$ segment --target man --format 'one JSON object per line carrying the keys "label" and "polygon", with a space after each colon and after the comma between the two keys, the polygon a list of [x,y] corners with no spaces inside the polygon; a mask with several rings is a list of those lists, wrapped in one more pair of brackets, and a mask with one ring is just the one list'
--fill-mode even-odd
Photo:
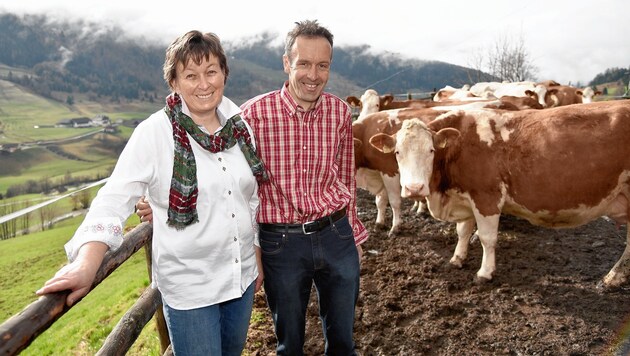
{"label": "man", "polygon": [[[354,177],[354,158],[350,108],[342,99],[323,91],[329,79],[333,48],[333,35],[315,21],[306,20],[298,23],[286,38],[283,66],[289,78],[280,89],[255,97],[242,105],[242,117],[251,125],[256,141],[257,151],[267,170],[270,179],[259,184],[260,207],[257,216],[264,277],[264,288],[275,326],[278,355],[303,355],[305,316],[313,282],[317,291],[326,344],[325,355],[355,355],[353,336],[354,313],[359,291],[359,263],[362,252],[360,244],[368,238],[367,231],[358,218],[356,208],[356,185]],[[149,214],[140,204],[139,216]]]}

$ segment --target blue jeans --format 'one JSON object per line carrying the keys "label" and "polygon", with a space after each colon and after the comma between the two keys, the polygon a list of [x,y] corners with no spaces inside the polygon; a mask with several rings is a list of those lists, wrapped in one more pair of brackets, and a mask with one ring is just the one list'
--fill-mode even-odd
{"label": "blue jeans", "polygon": [[264,274],[264,287],[268,305],[271,311],[277,338],[277,355],[303,355],[306,310],[309,302],[312,286],[314,282],[318,295],[320,316],[325,338],[325,355],[355,355],[355,347],[353,333],[355,306],[358,298],[360,269],[358,255],[351,227],[346,216],[320,231],[312,234],[290,234],[265,231],[261,228],[259,233]]}
{"label": "blue jeans", "polygon": [[164,303],[164,314],[168,329],[173,351],[176,356],[196,355],[213,356],[240,356],[245,344],[253,305],[255,281],[247,289],[242,297],[206,307],[188,310],[175,310]]}

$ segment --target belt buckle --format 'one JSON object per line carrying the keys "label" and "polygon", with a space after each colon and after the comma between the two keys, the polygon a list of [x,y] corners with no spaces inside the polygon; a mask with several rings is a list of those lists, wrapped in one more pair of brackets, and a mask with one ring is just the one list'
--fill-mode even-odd
{"label": "belt buckle", "polygon": [[306,226],[309,225],[313,224],[317,225],[317,222],[315,221],[310,221],[312,222],[307,222],[301,225],[302,229],[304,235],[309,235],[314,233],[318,231],[315,231],[317,230],[308,232],[306,230]]}

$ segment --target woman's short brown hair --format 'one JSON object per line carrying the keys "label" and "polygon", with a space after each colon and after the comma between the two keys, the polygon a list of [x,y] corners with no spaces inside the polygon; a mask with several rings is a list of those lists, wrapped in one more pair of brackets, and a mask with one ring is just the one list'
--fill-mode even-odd
{"label": "woman's short brown hair", "polygon": [[227,62],[227,58],[221,44],[219,37],[213,33],[203,33],[196,30],[192,30],[177,38],[166,50],[165,60],[163,68],[164,79],[172,90],[171,82],[176,79],[176,69],[178,64],[187,65],[188,61],[192,59],[196,64],[200,64],[203,59],[209,60],[211,55],[217,57],[221,68],[225,76],[226,82],[229,74],[229,68]]}

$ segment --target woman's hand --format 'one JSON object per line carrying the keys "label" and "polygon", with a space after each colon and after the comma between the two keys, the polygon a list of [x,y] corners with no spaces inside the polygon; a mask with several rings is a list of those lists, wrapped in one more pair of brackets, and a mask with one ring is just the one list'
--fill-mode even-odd
{"label": "woman's hand", "polygon": [[82,246],[76,260],[60,269],[54,277],[45,282],[44,286],[34,293],[41,296],[45,294],[67,290],[72,290],[66,299],[66,305],[71,306],[83,297],[89,292],[94,280],[96,274],[101,264],[106,251],[108,250],[108,246],[100,242],[91,242]]}

